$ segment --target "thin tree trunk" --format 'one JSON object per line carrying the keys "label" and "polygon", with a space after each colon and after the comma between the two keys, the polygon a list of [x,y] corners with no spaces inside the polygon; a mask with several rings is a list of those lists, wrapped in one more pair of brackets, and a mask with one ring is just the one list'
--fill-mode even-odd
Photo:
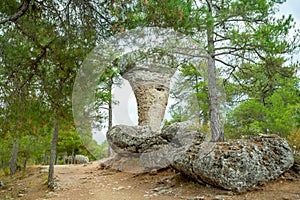
{"label": "thin tree trunk", "polygon": [[[109,107],[109,114],[108,127],[108,131],[111,130],[112,126],[112,94],[109,99],[108,105]],[[111,95],[112,93],[113,77],[110,77],[109,88],[109,89]],[[111,157],[113,153],[112,150],[112,149],[109,144],[108,142],[108,157]]]}
{"label": "thin tree trunk", "polygon": [[55,165],[58,165],[59,156],[56,154]]}
{"label": "thin tree trunk", "polygon": [[66,165],[67,164],[67,160],[68,156],[66,151],[64,154],[63,160],[63,164]]}
{"label": "thin tree trunk", "polygon": [[54,165],[56,153],[56,149],[58,138],[58,120],[56,117],[54,120],[54,129],[53,133],[51,149],[50,158],[49,168],[48,179],[48,187],[52,188],[53,187],[54,179]]}
{"label": "thin tree trunk", "polygon": [[14,140],[13,147],[10,160],[10,174],[11,176],[14,175],[17,169],[17,160],[18,154],[19,144],[19,140],[15,138]]}
{"label": "thin tree trunk", "polygon": [[75,164],[75,149],[73,147],[72,151],[71,160],[71,164]]}
{"label": "thin tree trunk", "polygon": [[[208,86],[209,102],[210,124],[212,133],[212,137],[211,141],[215,142],[218,141],[224,141],[224,133],[223,126],[220,119],[218,97],[216,80],[217,74],[216,76],[215,54],[214,33],[214,27],[213,22],[207,30],[208,52],[209,56],[208,61]],[[211,0],[207,0],[207,3],[210,9],[210,16],[208,17],[212,17],[212,4]]]}
{"label": "thin tree trunk", "polygon": [[[260,90],[260,103],[264,106],[266,106],[265,99],[265,92],[263,90],[263,86],[261,82],[260,81],[260,86],[259,84]],[[262,113],[262,115],[261,115],[259,120],[263,122],[265,119],[265,117],[266,113],[264,113],[266,112]],[[266,127],[263,127],[263,133],[266,134],[268,133],[266,132],[268,132]]]}
{"label": "thin tree trunk", "polygon": [[47,165],[48,157],[48,152],[46,149],[44,153],[43,165]]}
{"label": "thin tree trunk", "polygon": [[199,95],[198,95],[200,91],[199,92],[198,84],[199,80],[197,79],[199,79],[198,75],[196,75],[195,80],[196,81],[195,84],[197,86],[196,89],[196,96],[197,106],[196,113],[197,111],[196,118],[196,123],[198,123],[199,128],[201,125],[201,114],[200,112],[201,108],[200,103],[200,99]]}
{"label": "thin tree trunk", "polygon": [[23,164],[23,170],[25,171],[27,166],[28,158],[29,160],[30,148],[30,139],[29,137],[28,141],[25,154],[25,158]]}
{"label": "thin tree trunk", "polygon": [[1,162],[0,167],[1,169],[4,168],[4,158],[5,152],[3,146],[2,147],[1,156],[2,154],[1,158]]}

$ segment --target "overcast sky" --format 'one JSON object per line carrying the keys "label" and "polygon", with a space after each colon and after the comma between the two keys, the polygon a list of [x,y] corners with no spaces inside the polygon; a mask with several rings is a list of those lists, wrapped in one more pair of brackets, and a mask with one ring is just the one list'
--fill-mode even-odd
{"label": "overcast sky", "polygon": [[298,0],[287,0],[285,3],[280,6],[280,13],[286,15],[291,14],[295,20],[298,26],[299,29],[300,25],[299,27],[300,17],[300,1]]}

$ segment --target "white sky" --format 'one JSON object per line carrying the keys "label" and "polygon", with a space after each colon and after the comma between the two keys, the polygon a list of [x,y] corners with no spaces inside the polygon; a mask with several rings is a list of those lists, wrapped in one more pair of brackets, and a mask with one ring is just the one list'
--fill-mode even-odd
{"label": "white sky", "polygon": [[[119,88],[115,88],[114,92],[114,98],[119,101],[118,105],[114,106],[113,113],[113,124],[115,125],[119,124],[132,125],[136,125],[138,124],[136,100],[129,84],[128,81],[124,80],[123,85]],[[288,16],[290,13],[294,19],[296,23],[296,28],[300,30],[300,0],[288,0],[280,6],[280,10],[277,17],[284,15]],[[107,130],[102,130],[101,133],[98,132],[94,134],[94,138],[99,144],[105,140],[105,134]],[[300,60],[300,54],[295,55],[295,59]],[[166,111],[166,115],[169,116],[167,110]],[[293,33],[293,31],[290,32]]]}
{"label": "white sky", "polygon": [[[280,10],[278,14],[278,16],[286,15],[284,16],[292,15],[292,16],[294,19],[294,21],[296,24],[295,28],[298,29],[300,29],[300,1],[298,0],[285,0],[287,1],[280,6]],[[294,59],[299,60],[300,60],[300,55],[298,52],[295,56],[294,54]],[[293,30],[289,32],[292,34],[295,32]]]}

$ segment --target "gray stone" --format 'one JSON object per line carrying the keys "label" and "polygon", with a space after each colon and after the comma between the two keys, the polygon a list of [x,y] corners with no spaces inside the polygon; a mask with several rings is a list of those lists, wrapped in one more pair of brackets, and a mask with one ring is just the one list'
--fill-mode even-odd
{"label": "gray stone", "polygon": [[186,147],[197,141],[201,143],[204,139],[204,135],[198,132],[192,122],[188,121],[186,122],[175,123],[164,128],[159,133],[152,131],[149,125],[143,126],[136,126],[118,125],[113,127],[106,135],[107,139],[115,152],[122,154],[135,153],[144,153],[157,151],[160,149],[166,150],[166,148],[177,148],[185,146]]}
{"label": "gray stone", "polygon": [[[145,170],[158,169],[169,167],[173,160],[173,156],[177,154],[177,153],[186,149],[193,143],[201,143],[204,139],[204,135],[200,133],[196,130],[191,122],[183,122],[179,123],[175,123],[166,127],[159,133],[152,131],[149,126],[128,126],[122,125],[114,126],[107,134],[107,139],[115,152],[120,155],[116,156],[120,159],[122,156],[127,158],[123,158],[121,159],[132,160],[128,163],[137,163],[132,161],[136,159],[139,161],[139,165],[144,166]],[[120,166],[116,168],[120,171]],[[115,162],[119,163],[116,159]]]}
{"label": "gray stone", "polygon": [[154,132],[153,132],[149,126],[135,126],[117,125],[112,128],[107,134],[107,139],[110,143],[110,144],[114,151],[120,154],[126,154],[130,153],[130,154],[147,152],[151,150],[151,151],[159,149],[161,145],[166,144],[167,144],[167,140],[161,137],[161,135]]}
{"label": "gray stone", "polygon": [[75,155],[74,159],[74,163],[73,161],[73,157],[72,156],[68,156],[64,157],[64,162],[67,164],[72,164],[70,163],[79,164],[85,164],[89,162],[89,158],[86,156],[78,154],[79,155]]}
{"label": "gray stone", "polygon": [[200,144],[194,144],[189,147],[188,150],[180,152],[174,156],[174,161],[172,164],[173,167],[183,173],[188,175],[198,181],[203,182],[226,189],[238,192],[242,192],[256,186],[260,183],[269,180],[277,178],[281,174],[289,169],[293,165],[294,159],[290,148],[286,141],[285,141],[276,135],[258,136],[224,142],[211,143],[207,142]]}
{"label": "gray stone", "polygon": [[87,156],[81,155],[75,155],[75,164],[84,164],[89,162],[89,158]]}
{"label": "gray stone", "polygon": [[116,154],[112,157],[106,158],[107,159],[102,159],[100,162],[100,168],[103,169],[109,169],[107,168],[113,169],[118,171],[122,171],[135,174],[139,174],[147,172],[146,170],[147,170],[140,162],[140,161],[139,157],[129,156],[131,155],[120,154]]}

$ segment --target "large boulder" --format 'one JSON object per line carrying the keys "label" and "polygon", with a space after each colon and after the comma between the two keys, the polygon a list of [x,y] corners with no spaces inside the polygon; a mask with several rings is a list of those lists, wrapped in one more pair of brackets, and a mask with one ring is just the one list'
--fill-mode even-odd
{"label": "large boulder", "polygon": [[[175,123],[162,129],[162,131],[158,133],[151,130],[150,126],[134,126],[118,125],[113,127],[107,134],[107,138],[110,144],[118,156],[114,159],[117,164],[117,159],[128,160],[124,163],[135,163],[131,160],[139,161],[139,165],[144,166],[145,170],[158,169],[168,167],[173,161],[173,156],[182,151],[186,150],[191,145],[195,143],[200,143],[204,141],[205,136],[197,131],[192,122],[182,122],[178,123]],[[112,165],[116,167],[116,164]]]}
{"label": "large boulder", "polygon": [[136,126],[118,125],[113,127],[106,135],[107,139],[115,152],[122,154],[126,154],[130,153],[134,154],[145,153],[156,151],[160,149],[164,149],[166,145],[171,148],[187,147],[192,144],[194,140],[198,140],[203,141],[205,136],[197,131],[194,124],[189,121],[184,122],[180,122],[164,127],[160,133],[152,131],[151,127],[147,125],[143,126]]}
{"label": "large boulder", "polygon": [[151,151],[159,149],[161,145],[168,143],[166,139],[162,138],[161,135],[156,133],[151,130],[150,126],[133,126],[121,125],[117,125],[112,128],[106,135],[108,141],[115,152],[121,154],[139,154],[147,151]]}
{"label": "large boulder", "polygon": [[238,192],[242,192],[254,187],[261,182],[277,178],[281,174],[287,170],[292,166],[294,161],[292,152],[286,141],[276,135],[264,135],[223,142],[218,142],[214,143],[206,142],[191,145],[187,150],[179,152],[173,159],[172,166],[184,174],[188,175],[198,181],[206,183],[226,189]]}

